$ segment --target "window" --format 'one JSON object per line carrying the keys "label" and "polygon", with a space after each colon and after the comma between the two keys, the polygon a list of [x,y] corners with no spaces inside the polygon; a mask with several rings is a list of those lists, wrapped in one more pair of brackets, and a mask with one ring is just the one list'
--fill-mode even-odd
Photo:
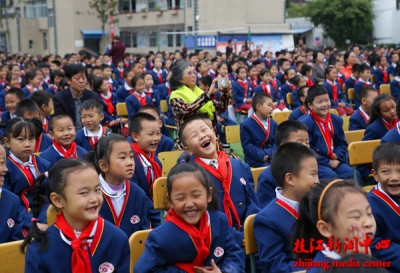
{"label": "window", "polygon": [[176,34],[176,47],[180,47],[181,45],[182,38],[182,34]]}
{"label": "window", "polygon": [[53,9],[49,9],[48,12],[48,27],[51,28],[55,26],[54,17],[54,11]]}
{"label": "window", "polygon": [[155,10],[157,5],[156,0],[149,0],[148,3],[148,9],[149,11],[153,11]]}
{"label": "window", "polygon": [[187,0],[187,8],[192,8],[192,0]]}
{"label": "window", "polygon": [[192,32],[193,31],[193,27],[192,26],[188,26],[188,32]]}
{"label": "window", "polygon": [[128,47],[131,47],[136,48],[137,46],[137,33],[133,31],[129,30],[121,30],[120,32],[121,42],[125,44],[127,48]]}
{"label": "window", "polygon": [[149,37],[149,46],[152,47],[156,47],[157,45],[157,32],[150,32]]}
{"label": "window", "polygon": [[35,1],[32,1],[26,2],[25,11],[25,17],[28,18],[34,18],[47,17],[47,5],[46,0],[39,0]]}
{"label": "window", "polygon": [[177,9],[181,8],[180,5],[180,0],[169,0],[167,1],[168,7],[168,9]]}
{"label": "window", "polygon": [[123,13],[126,12],[135,12],[136,10],[136,0],[119,0],[119,12]]}
{"label": "window", "polygon": [[168,47],[173,47],[174,45],[173,46],[174,42],[174,38],[173,34],[167,34]]}
{"label": "window", "polygon": [[400,0],[396,0],[396,6],[397,10],[400,10]]}
{"label": "window", "polygon": [[47,32],[43,32],[42,34],[43,44],[43,49],[45,52],[48,48],[48,43]]}

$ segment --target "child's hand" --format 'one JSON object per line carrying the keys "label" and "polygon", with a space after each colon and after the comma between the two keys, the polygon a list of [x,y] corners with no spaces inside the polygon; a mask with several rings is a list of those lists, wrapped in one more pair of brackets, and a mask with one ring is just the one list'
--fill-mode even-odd
{"label": "child's hand", "polygon": [[345,107],[346,106],[344,102],[340,102],[339,101],[338,106],[343,107]]}
{"label": "child's hand", "polygon": [[47,231],[45,230],[49,227],[48,226],[47,224],[44,224],[37,222],[37,227],[42,231]]}
{"label": "child's hand", "polygon": [[266,154],[265,153],[263,160],[263,162],[266,162],[269,158],[270,157]]}
{"label": "child's hand", "polygon": [[[369,247],[368,248],[368,253],[366,254],[365,251],[365,245],[364,247],[365,242],[364,242],[366,234],[364,232],[361,227],[355,224],[349,228],[348,240],[349,242],[351,241],[355,244],[353,249],[350,249],[346,250],[346,254],[351,254],[358,253],[365,254],[367,255],[371,257],[371,251]],[[360,245],[359,241],[363,243]]]}
{"label": "child's hand", "polygon": [[331,160],[329,164],[329,165],[332,169],[336,169],[339,165],[340,163],[341,162],[335,159],[333,160]]}
{"label": "child's hand", "polygon": [[282,100],[281,98],[280,103],[283,104],[284,102],[283,98]]}
{"label": "child's hand", "polygon": [[211,96],[215,94],[216,91],[217,93],[217,88],[215,88],[215,86],[217,83],[218,79],[216,78],[215,78],[212,83],[207,92],[209,96]]}
{"label": "child's hand", "polygon": [[40,84],[37,88],[39,89],[37,90],[43,90],[43,86],[41,85]]}
{"label": "child's hand", "polygon": [[194,267],[195,271],[195,273],[222,273],[215,263],[215,262],[213,258],[211,261],[211,267]]}
{"label": "child's hand", "polygon": [[273,102],[273,106],[277,106],[279,104],[277,102]]}

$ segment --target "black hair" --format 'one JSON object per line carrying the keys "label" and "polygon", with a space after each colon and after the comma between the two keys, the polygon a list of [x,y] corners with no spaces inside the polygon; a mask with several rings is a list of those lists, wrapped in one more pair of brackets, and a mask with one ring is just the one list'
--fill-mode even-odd
{"label": "black hair", "polygon": [[102,114],[103,112],[103,106],[98,100],[94,99],[91,99],[84,101],[81,106],[81,113],[84,110],[88,111],[93,109],[97,111],[98,114]]}
{"label": "black hair", "polygon": [[105,63],[101,64],[100,69],[101,67],[102,72],[103,71],[108,68],[112,69],[111,68],[108,64],[103,64]]}
{"label": "black hair", "polygon": [[290,64],[290,61],[289,60],[285,58],[282,58],[278,60],[278,66],[281,67],[285,62],[289,62]]}
{"label": "black hair", "polygon": [[5,95],[5,96],[10,95],[14,95],[21,101],[25,99],[25,93],[19,88],[12,88],[6,92]]}
{"label": "black hair", "polygon": [[[23,117],[25,113],[30,113],[37,112],[40,116],[40,109],[36,102],[30,99],[24,99],[17,104],[15,111],[15,115],[18,117]],[[46,92],[48,91],[43,91]]]}
{"label": "black hair", "polygon": [[361,64],[359,68],[359,72],[362,73],[366,70],[367,70],[371,71],[371,67],[366,64]]}
{"label": "black hair", "polygon": [[56,115],[52,115],[50,118],[48,126],[49,132],[52,132],[54,128],[53,129],[54,124],[56,121],[61,119],[66,118],[70,119],[72,123],[73,123],[73,122],[72,118],[68,115],[64,114],[54,114]]}
{"label": "black hair", "polygon": [[104,79],[103,77],[98,77],[94,76],[91,80],[93,84],[93,91],[97,93],[101,93],[100,89],[103,83]]}
{"label": "black hair", "polygon": [[131,80],[131,84],[132,88],[135,88],[136,85],[139,80],[143,80],[144,82],[144,78],[141,74],[140,76],[134,76]]}
{"label": "black hair", "polygon": [[222,61],[224,62],[220,62],[217,67],[217,71],[216,72],[218,76],[219,74],[218,70],[221,69],[222,66],[225,65],[227,66],[228,72],[229,74],[229,67],[230,67],[228,62],[226,61]]}
{"label": "black hair", "polygon": [[[219,199],[217,193],[217,191],[205,170],[198,164],[194,162],[191,162],[190,156],[186,155],[181,157],[181,162],[175,165],[170,171],[167,177],[167,193],[169,201],[171,202],[171,198],[172,186],[174,180],[178,177],[183,176],[187,177],[189,173],[199,180],[206,189],[207,195],[211,194],[212,198],[211,202],[207,206],[207,210],[219,210]],[[210,188],[214,188],[212,192],[210,192]]]}
{"label": "black hair", "polygon": [[129,133],[131,136],[133,132],[134,133],[138,134],[141,132],[142,128],[142,122],[144,121],[148,121],[152,122],[152,121],[156,122],[157,121],[155,117],[154,116],[147,113],[135,113],[137,114],[133,115],[129,121]]}
{"label": "black hair", "polygon": [[378,91],[374,88],[369,86],[364,86],[358,91],[357,98],[361,103],[362,98],[364,98],[368,97],[369,91],[373,91],[376,92]]}
{"label": "black hair", "polygon": [[272,97],[267,94],[263,92],[262,93],[258,93],[253,97],[252,102],[252,107],[254,111],[255,112],[256,112],[257,106],[258,104],[262,105],[268,98],[272,100]]}
{"label": "black hair", "polygon": [[30,81],[34,79],[37,75],[37,74],[36,70],[32,70],[28,72],[27,72],[25,76],[25,83],[28,85]]}
{"label": "black hair", "polygon": [[133,62],[131,66],[131,69],[138,65],[142,65],[141,64],[138,60],[134,62]]}
{"label": "black hair", "polygon": [[36,118],[30,119],[23,117],[17,117],[12,119],[10,119],[4,126],[2,123],[2,127],[4,127],[4,137],[5,137],[9,140],[11,140],[11,138],[16,138],[25,130],[28,134],[29,136],[37,138],[39,137],[42,131],[42,122],[38,119]]}
{"label": "black hair", "polygon": [[66,79],[64,78],[62,79],[61,80],[59,86],[58,86],[60,90],[64,90],[64,89],[69,87],[69,85]]}
{"label": "black hair", "polygon": [[210,120],[209,116],[205,114],[200,113],[196,113],[196,114],[189,115],[189,117],[185,119],[178,132],[178,136],[181,142],[186,146],[187,146],[187,143],[183,133],[187,126],[189,124],[194,121],[202,120],[200,121]]}
{"label": "black hair", "polygon": [[[94,169],[92,165],[80,159],[74,158],[70,158],[68,159],[62,159],[56,162],[48,172],[48,180],[45,174],[41,174],[37,177],[33,191],[32,190],[33,198],[32,212],[34,218],[38,218],[41,209],[46,200],[45,196],[42,193],[46,190],[48,199],[51,203],[50,194],[55,193],[64,197],[64,189],[68,181],[68,177],[71,173],[88,168]],[[45,251],[48,247],[48,240],[46,231],[41,231],[37,226],[36,222],[32,222],[32,224],[27,235],[24,240],[20,248],[21,252],[24,253],[27,246],[29,244],[33,241],[40,243],[39,251]],[[46,179],[48,183],[45,183]]]}
{"label": "black hair", "polygon": [[[296,72],[297,71],[293,68],[289,68],[285,70],[284,73],[285,77],[282,77],[281,80],[281,84],[284,84],[285,83],[285,79],[286,80],[290,81],[291,79],[288,78],[289,74],[289,70],[290,71],[292,70]],[[296,77],[296,74],[295,75]]]}
{"label": "black hair", "polygon": [[14,76],[18,78],[18,75],[15,75],[14,73],[8,72],[10,73],[7,73],[6,77],[6,81],[9,85],[10,84],[12,79]]}
{"label": "black hair", "polygon": [[300,73],[304,76],[306,76],[307,72],[311,71],[312,69],[312,67],[310,65],[306,64],[304,64],[301,69]]}
{"label": "black hair", "polygon": [[[273,159],[270,166],[272,175],[276,182],[278,186],[284,188],[285,186],[285,178],[286,174],[291,173],[297,177],[300,173],[301,169],[305,167],[301,163],[307,158],[312,157],[317,159],[317,154],[312,150],[308,147],[302,144],[295,142],[288,142],[280,145],[275,151],[272,157]],[[286,164],[282,164],[283,161]]]}
{"label": "black hair", "polygon": [[137,113],[145,113],[146,110],[150,110],[156,113],[157,117],[160,119],[161,119],[161,115],[159,109],[154,105],[150,105],[152,104],[143,106],[140,108],[139,109]]}
{"label": "black hair", "polygon": [[[318,206],[322,192],[329,183],[330,182],[337,179],[330,179],[332,180],[322,182],[318,184],[301,199],[299,206],[299,216],[292,229],[291,246],[295,245],[296,240],[305,240],[307,245],[311,239],[327,241],[327,239],[320,234],[317,228],[318,216]],[[337,216],[339,204],[345,195],[349,193],[359,193],[365,196],[365,191],[357,185],[355,181],[348,179],[349,180],[344,180],[331,185],[324,195],[321,206],[321,220],[334,226],[334,220]],[[316,251],[309,253],[293,253],[296,259],[314,258]]]}
{"label": "black hair", "polygon": [[51,63],[55,64],[56,66],[61,67],[61,62],[57,60],[53,60]]}
{"label": "black hair", "polygon": [[86,77],[86,71],[85,67],[81,64],[71,64],[64,67],[65,74],[65,77],[68,79],[72,79],[72,77],[78,74],[79,74],[83,73]]}
{"label": "black hair", "polygon": [[56,76],[63,78],[64,78],[64,73],[58,70],[54,71],[53,71],[50,76],[51,82],[55,83],[54,82],[55,77],[58,77]]}
{"label": "black hair", "polygon": [[268,68],[264,68],[260,71],[260,75],[259,73],[260,76],[260,80],[265,74],[270,73],[270,70]]}
{"label": "black hair", "polygon": [[344,55],[344,63],[345,61],[344,65],[347,66],[348,65],[347,61],[351,53],[354,53],[354,51],[347,51]]}
{"label": "black hair", "polygon": [[92,69],[92,74],[94,70],[101,70],[101,67],[99,66],[93,66]]}
{"label": "black hair", "polygon": [[212,83],[213,80],[212,80],[211,76],[203,76],[199,79],[199,83],[200,81],[204,86],[208,86],[210,87]]}
{"label": "black hair", "polygon": [[389,142],[380,145],[375,148],[373,152],[372,159],[372,168],[376,171],[374,172],[378,172],[379,166],[383,163],[391,165],[399,165],[400,163],[400,144],[395,142]]}
{"label": "black hair", "polygon": [[[305,96],[305,92],[306,88],[308,91],[309,87],[307,85],[306,86],[300,87],[297,91],[297,95],[300,101],[301,96],[302,97],[307,97]],[[304,106],[308,108],[306,101],[306,98],[303,104],[302,102],[303,106]]]}
{"label": "black hair", "polygon": [[324,74],[324,76],[326,80],[328,75],[329,77],[329,75],[331,72],[331,71],[335,69],[335,70],[337,69],[333,66],[329,66],[325,69]]}
{"label": "black hair", "polygon": [[389,100],[393,100],[396,104],[395,98],[393,96],[386,94],[379,94],[374,100],[371,107],[371,115],[369,120],[368,125],[372,123],[376,120],[382,117],[381,113],[380,112],[380,105],[384,102]]}
{"label": "black hair", "polygon": [[33,92],[31,95],[30,100],[34,101],[39,107],[39,108],[43,105],[48,105],[52,97],[51,93],[48,92],[44,90],[40,90]]}
{"label": "black hair", "polygon": [[321,85],[313,85],[313,86],[309,88],[306,99],[307,103],[312,104],[314,100],[315,97],[326,94],[329,94],[327,89]]}
{"label": "black hair", "polygon": [[291,133],[297,132],[300,131],[304,131],[308,134],[308,129],[306,125],[303,123],[299,121],[295,120],[287,120],[278,125],[278,126],[275,133],[275,141],[278,146],[279,146],[284,143],[289,139]]}
{"label": "black hair", "polygon": [[324,55],[325,54],[321,51],[316,50],[313,52],[313,56],[312,54],[314,62],[316,62],[318,54],[320,53]]}
{"label": "black hair", "polygon": [[240,72],[240,70],[244,69],[246,72],[247,74],[248,71],[246,67],[244,66],[239,66],[238,68],[237,66],[236,72],[237,76]]}
{"label": "black hair", "polygon": [[352,68],[352,72],[353,74],[357,72],[360,72],[360,64],[356,64],[358,63],[354,64],[353,64]]}
{"label": "black hair", "polygon": [[299,86],[297,85],[301,82],[299,81],[304,77],[301,75],[297,75],[295,76],[291,79],[289,81],[297,87]]}

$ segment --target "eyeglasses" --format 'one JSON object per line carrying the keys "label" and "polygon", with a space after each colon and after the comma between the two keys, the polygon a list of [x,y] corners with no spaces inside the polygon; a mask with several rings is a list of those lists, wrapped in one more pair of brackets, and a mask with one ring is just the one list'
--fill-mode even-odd
{"label": "eyeglasses", "polygon": [[184,74],[187,74],[191,76],[196,75],[196,71],[190,71]]}

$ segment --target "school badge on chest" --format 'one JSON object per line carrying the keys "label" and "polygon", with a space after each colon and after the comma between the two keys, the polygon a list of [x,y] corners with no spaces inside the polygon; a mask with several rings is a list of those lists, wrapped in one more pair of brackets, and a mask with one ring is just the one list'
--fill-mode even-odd
{"label": "school badge on chest", "polygon": [[240,181],[243,185],[246,185],[246,180],[243,178],[241,178]]}
{"label": "school badge on chest", "polygon": [[224,249],[220,247],[217,247],[214,252],[214,256],[219,257],[221,257],[224,253]]}
{"label": "school badge on chest", "polygon": [[107,262],[102,264],[99,267],[99,272],[102,273],[110,273],[114,272],[114,266],[110,263]]}
{"label": "school badge on chest", "polygon": [[136,215],[135,215],[130,218],[130,222],[133,224],[136,224],[140,222],[140,218]]}
{"label": "school badge on chest", "polygon": [[10,218],[7,220],[7,224],[9,228],[12,228],[15,224],[14,220],[11,218]]}

